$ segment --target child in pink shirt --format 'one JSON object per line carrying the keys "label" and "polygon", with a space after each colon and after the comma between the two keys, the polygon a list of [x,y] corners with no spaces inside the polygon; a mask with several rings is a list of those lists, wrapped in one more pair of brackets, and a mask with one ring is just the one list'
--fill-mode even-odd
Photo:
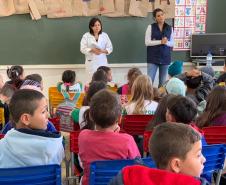
{"label": "child in pink shirt", "polygon": [[93,120],[95,124],[96,130],[84,130],[80,133],[78,142],[79,148],[79,155],[84,171],[84,175],[82,179],[82,185],[89,185],[89,173],[90,163],[94,161],[101,160],[129,159],[132,159],[136,157],[140,157],[140,153],[132,136],[123,133],[119,133],[120,128],[118,125],[118,120],[120,119],[121,111],[121,107],[120,102],[116,94],[111,92],[108,90],[101,90],[93,96],[91,101],[90,108],[90,115]]}

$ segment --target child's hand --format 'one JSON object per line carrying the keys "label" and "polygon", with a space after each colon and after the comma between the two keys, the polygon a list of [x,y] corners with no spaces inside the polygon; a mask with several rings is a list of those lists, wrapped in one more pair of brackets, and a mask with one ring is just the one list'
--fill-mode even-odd
{"label": "child's hand", "polygon": [[197,69],[192,69],[192,70],[187,72],[186,75],[188,77],[197,77],[201,75],[201,71],[200,71]]}
{"label": "child's hand", "polygon": [[114,130],[114,132],[120,133],[118,132],[120,132],[120,128],[118,124],[117,126]]}

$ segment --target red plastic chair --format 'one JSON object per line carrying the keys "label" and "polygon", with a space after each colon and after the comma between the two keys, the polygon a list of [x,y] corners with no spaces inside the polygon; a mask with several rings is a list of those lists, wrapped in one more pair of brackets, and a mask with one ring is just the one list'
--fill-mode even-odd
{"label": "red plastic chair", "polygon": [[201,130],[204,132],[204,136],[206,140],[207,143],[210,144],[219,144],[226,143],[226,126],[211,126],[209,127],[205,127]]}
{"label": "red plastic chair", "polygon": [[155,117],[152,115],[124,115],[122,119],[122,129],[127,133],[131,135],[143,135],[146,127],[149,121],[150,121]]}
{"label": "red plastic chair", "polygon": [[78,171],[78,169],[77,171],[74,165],[74,160],[75,154],[74,156],[75,152],[77,155],[79,151],[78,144],[78,137],[81,131],[82,130],[76,130],[78,131],[74,131],[70,132],[70,137],[69,135],[70,141],[70,145],[71,161],[71,174],[69,178],[70,179],[74,179],[78,180],[78,176],[80,175]]}
{"label": "red plastic chair", "polygon": [[0,139],[4,138],[5,134],[0,134]]}
{"label": "red plastic chair", "polygon": [[49,121],[52,122],[58,132],[60,132],[61,128],[60,130],[60,118],[58,117],[54,117],[56,118],[49,118]]}
{"label": "red plastic chair", "polygon": [[74,131],[70,132],[70,152],[72,152],[78,154],[79,150],[78,145],[78,137],[81,131],[82,130],[77,130],[79,131]]}
{"label": "red plastic chair", "polygon": [[152,131],[145,131],[143,137],[143,152],[144,152],[143,156],[146,157],[148,152],[149,152],[148,144],[149,142],[150,136],[151,138]]}

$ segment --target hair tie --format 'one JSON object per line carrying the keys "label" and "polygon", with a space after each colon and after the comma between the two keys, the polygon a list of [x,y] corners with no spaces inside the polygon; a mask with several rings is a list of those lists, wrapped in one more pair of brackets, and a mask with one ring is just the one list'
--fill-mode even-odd
{"label": "hair tie", "polygon": [[64,83],[65,86],[71,86],[71,83],[69,81],[68,83]]}

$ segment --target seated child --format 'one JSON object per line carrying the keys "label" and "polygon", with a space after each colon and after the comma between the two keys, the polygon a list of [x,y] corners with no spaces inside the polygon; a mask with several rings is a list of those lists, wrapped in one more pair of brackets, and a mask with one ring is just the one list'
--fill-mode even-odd
{"label": "seated child", "polygon": [[[42,92],[43,88],[42,83],[42,77],[38,74],[32,74],[27,76],[26,76],[24,81],[20,88],[21,89],[30,89],[35,90],[41,92]],[[4,134],[5,134],[14,127],[13,123],[10,121],[5,122],[7,123],[4,127],[1,133]],[[49,121],[48,120],[47,128],[46,130],[50,132],[57,132],[57,131],[53,124]]]}
{"label": "seated child", "polygon": [[114,90],[116,88],[117,91],[117,83],[116,85],[113,81],[112,83],[112,71],[110,67],[106,66],[101,66],[96,70],[102,69],[100,70],[104,70],[107,76],[107,81],[108,79],[107,84],[107,85],[110,89]]}
{"label": "seated child", "polygon": [[180,95],[178,95],[170,98],[167,103],[167,109],[165,117],[167,122],[174,122],[188,124],[192,127],[202,135],[202,139],[201,139],[203,144],[206,144],[206,141],[203,135],[203,131],[197,127],[195,121],[197,114],[197,107],[194,101],[188,97],[184,97]]}
{"label": "seated child", "polygon": [[153,88],[152,83],[150,79],[147,75],[139,75],[134,82],[131,91],[131,100],[125,107],[125,111],[124,109],[123,114],[147,114],[154,115],[158,105],[158,103],[153,100],[154,98]]}
{"label": "seated child", "polygon": [[79,152],[79,156],[81,160],[81,164],[84,168],[84,175],[82,179],[82,185],[89,185],[89,173],[90,163],[97,160],[103,160],[126,159],[132,159],[136,157],[140,157],[140,153],[132,136],[124,133],[119,133],[120,128],[118,125],[118,120],[120,119],[121,111],[121,106],[116,94],[108,90],[101,90],[94,95],[91,100],[90,109],[90,115],[92,120],[94,121],[96,130],[83,130],[80,134],[78,140]]}
{"label": "seated child", "polygon": [[111,185],[133,185],[137,184],[160,185],[170,184],[175,185],[194,185],[209,184],[205,179],[201,179],[200,176],[202,172],[204,167],[205,159],[202,153],[202,149],[201,138],[200,134],[193,129],[189,126],[184,124],[178,123],[170,124],[172,123],[163,123],[156,127],[153,132],[152,136],[149,142],[149,151],[156,165],[160,170],[157,170],[141,166],[137,166],[125,167],[122,171],[115,179]]}
{"label": "seated child", "polygon": [[71,116],[72,118],[75,123],[79,123],[80,129],[94,129],[94,125],[92,120],[90,119],[89,114],[89,108],[91,100],[94,94],[101,90],[106,88],[106,83],[102,81],[96,81],[92,82],[85,97],[84,98],[83,104],[81,108],[80,109],[76,108],[71,112]]}
{"label": "seated child", "polygon": [[23,82],[24,78],[24,71],[23,67],[18,65],[19,66],[15,65],[17,66],[11,66],[11,68],[8,68],[7,71],[7,75],[10,80],[11,81],[7,81],[6,83],[11,85],[18,89],[19,89]]}
{"label": "seated child", "polygon": [[62,76],[62,80],[63,82],[58,83],[57,86],[58,91],[61,92],[65,99],[68,99],[69,97],[68,93],[72,93],[81,92],[82,90],[82,84],[80,82],[76,82],[76,75],[75,71],[69,70],[67,70],[63,72]]}
{"label": "seated child", "polygon": [[188,96],[194,100],[197,105],[202,101],[206,99],[207,96],[213,87],[214,83],[214,79],[209,75],[197,69],[193,69],[189,71],[176,76],[174,77],[176,77],[183,81],[187,86],[186,96]]}
{"label": "seated child", "polygon": [[10,85],[6,83],[2,88],[0,92],[0,109],[1,107],[4,111],[4,122],[1,124],[4,124],[8,122],[9,120],[9,115],[10,117],[9,112],[8,105],[11,98],[15,92],[16,90],[16,88],[11,85]]}
{"label": "seated child", "polygon": [[99,70],[103,70],[106,74],[108,83],[109,82],[113,81],[112,80],[112,72],[110,67],[105,66],[101,66],[96,70],[98,71]]}
{"label": "seated child", "polygon": [[97,81],[102,81],[106,83],[107,85],[108,79],[107,75],[105,71],[101,69],[99,69],[95,72],[93,73],[95,74],[93,74],[91,82],[85,85],[84,91],[87,92],[88,92],[89,87],[92,82]]}
{"label": "seated child", "polygon": [[149,151],[158,168],[163,169],[177,173],[181,173],[189,175],[196,177],[200,177],[201,174],[204,167],[205,159],[202,154],[202,150],[201,135],[191,127],[188,125],[177,123],[172,124],[170,123],[163,123],[156,127],[149,142]]}
{"label": "seated child", "polygon": [[120,87],[118,88],[117,93],[121,95],[126,95],[131,94],[131,90],[133,83],[138,76],[142,74],[142,73],[139,68],[132,68],[128,71],[127,78],[128,82]]}
{"label": "seated child", "polygon": [[167,103],[166,119],[167,122],[177,122],[181,123],[188,124],[194,123],[197,113],[197,109],[196,105],[194,101],[188,97],[184,97],[180,95],[177,95],[170,98]]}
{"label": "seated child", "polygon": [[17,127],[8,131],[4,138],[0,140],[0,168],[6,168],[28,166],[38,165],[55,164],[61,164],[64,157],[64,150],[62,142],[62,138],[59,134],[47,132],[46,131],[48,121],[48,117],[47,102],[43,94],[37,91],[28,89],[25,89],[16,91],[11,100],[9,106],[10,113],[12,117],[13,122]]}

